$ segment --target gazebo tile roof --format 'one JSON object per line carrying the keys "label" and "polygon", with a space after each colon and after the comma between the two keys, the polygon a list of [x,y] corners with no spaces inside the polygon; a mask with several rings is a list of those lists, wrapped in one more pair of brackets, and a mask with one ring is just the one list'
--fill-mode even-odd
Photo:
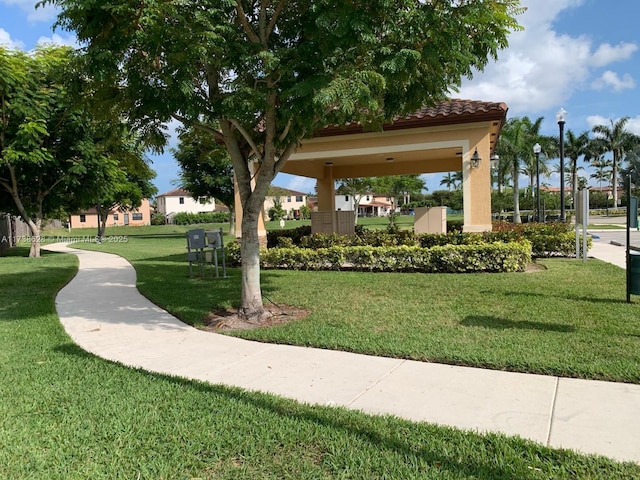
{"label": "gazebo tile roof", "polygon": [[[504,102],[491,102],[462,99],[452,99],[443,101],[431,106],[425,106],[409,115],[396,117],[390,122],[385,123],[382,128],[384,131],[418,127],[457,124],[493,120],[501,123],[505,120],[508,108]],[[327,126],[313,136],[330,136],[362,132],[364,129],[360,123],[351,123],[344,126]]]}

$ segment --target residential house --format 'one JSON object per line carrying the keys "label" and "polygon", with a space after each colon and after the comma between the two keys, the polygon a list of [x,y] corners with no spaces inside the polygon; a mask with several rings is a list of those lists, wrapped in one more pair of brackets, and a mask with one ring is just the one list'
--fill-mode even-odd
{"label": "residential house", "polygon": [[[151,207],[148,199],[143,199],[140,207],[135,209],[130,210],[119,208],[109,213],[107,219],[106,226],[122,226],[126,225],[137,226],[149,225],[151,220]],[[98,216],[95,208],[91,208],[78,213],[69,217],[70,228],[98,228]]]}
{"label": "residential house", "polygon": [[297,191],[275,186],[270,186],[265,197],[264,208],[264,212],[267,219],[269,211],[278,201],[289,219],[296,219],[300,218],[300,207],[307,205],[308,199],[306,194]]}
{"label": "residential house", "polygon": [[[369,192],[360,196],[360,201],[358,207],[358,217],[372,217],[387,216],[392,212],[395,203],[393,198],[386,195]],[[355,199],[353,195],[335,195],[335,201],[336,211],[355,211]],[[314,196],[314,206],[317,206],[317,200]]]}
{"label": "residential house", "polygon": [[164,214],[168,223],[171,223],[174,215],[178,213],[206,213],[213,212],[221,209],[216,207],[215,199],[211,197],[199,197],[195,200],[189,191],[178,188],[156,196],[156,208],[157,212]]}

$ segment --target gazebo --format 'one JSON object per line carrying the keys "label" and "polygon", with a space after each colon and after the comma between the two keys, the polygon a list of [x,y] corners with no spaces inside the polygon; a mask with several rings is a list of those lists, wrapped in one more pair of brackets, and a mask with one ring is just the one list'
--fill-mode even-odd
{"label": "gazebo", "polygon": [[[406,117],[397,118],[383,126],[381,131],[366,131],[358,124],[325,127],[311,138],[304,141],[283,167],[282,172],[317,179],[318,208],[333,225],[333,231],[337,231],[339,221],[335,206],[335,180],[343,178],[368,177],[462,171],[463,176],[464,218],[464,230],[470,232],[491,230],[491,202],[490,159],[493,154],[508,109],[505,103],[452,99],[433,106],[423,108]],[[237,198],[236,212],[242,212]]]}

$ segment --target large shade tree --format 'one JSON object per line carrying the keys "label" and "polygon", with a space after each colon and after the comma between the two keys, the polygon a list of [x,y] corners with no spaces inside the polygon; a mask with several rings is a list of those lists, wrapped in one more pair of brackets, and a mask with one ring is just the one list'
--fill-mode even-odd
{"label": "large shade tree", "polygon": [[63,209],[68,210],[79,205],[73,203],[80,193],[87,190],[89,175],[100,167],[103,157],[96,139],[99,128],[93,121],[84,103],[78,100],[78,91],[70,88],[70,80],[79,76],[71,49],[62,47],[41,47],[30,53],[6,50],[0,46],[0,188],[12,201],[14,210],[28,226],[31,237],[30,257],[40,257],[40,233],[43,220],[48,216]]}
{"label": "large shade tree", "polygon": [[171,0],[160,2],[96,0],[48,0],[61,8],[57,25],[75,31],[90,60],[92,74],[106,85],[104,96],[129,104],[129,116],[146,128],[173,118],[208,132],[228,148],[235,173],[242,211],[241,240],[242,283],[240,315],[258,323],[265,315],[260,285],[258,222],[268,186],[303,139],[324,126],[357,121],[372,129],[397,116],[446,97],[448,93],[507,45],[509,33],[520,27],[514,17],[523,10],[518,0],[369,0],[363,3],[344,0]]}
{"label": "large shade tree", "polygon": [[216,142],[213,136],[200,129],[190,128],[180,132],[178,146],[173,150],[175,159],[180,167],[179,182],[180,187],[190,192],[194,198],[206,197],[215,199],[223,204],[230,210],[230,224],[229,233],[233,234],[235,229],[234,216],[235,201],[233,175],[233,169],[228,152],[223,145]]}

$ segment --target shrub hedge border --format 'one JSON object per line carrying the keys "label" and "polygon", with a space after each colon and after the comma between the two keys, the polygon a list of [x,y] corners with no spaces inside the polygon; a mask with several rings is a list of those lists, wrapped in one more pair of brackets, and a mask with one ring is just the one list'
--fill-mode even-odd
{"label": "shrub hedge border", "polygon": [[[518,242],[498,242],[467,245],[445,245],[428,248],[407,245],[382,247],[366,246],[337,246],[315,249],[294,247],[261,249],[260,254],[261,268],[315,271],[324,270],[348,270],[378,272],[468,273],[475,272],[522,272],[531,261],[531,244],[527,240]],[[239,264],[239,244],[235,242],[228,245],[227,258],[231,264]]]}

